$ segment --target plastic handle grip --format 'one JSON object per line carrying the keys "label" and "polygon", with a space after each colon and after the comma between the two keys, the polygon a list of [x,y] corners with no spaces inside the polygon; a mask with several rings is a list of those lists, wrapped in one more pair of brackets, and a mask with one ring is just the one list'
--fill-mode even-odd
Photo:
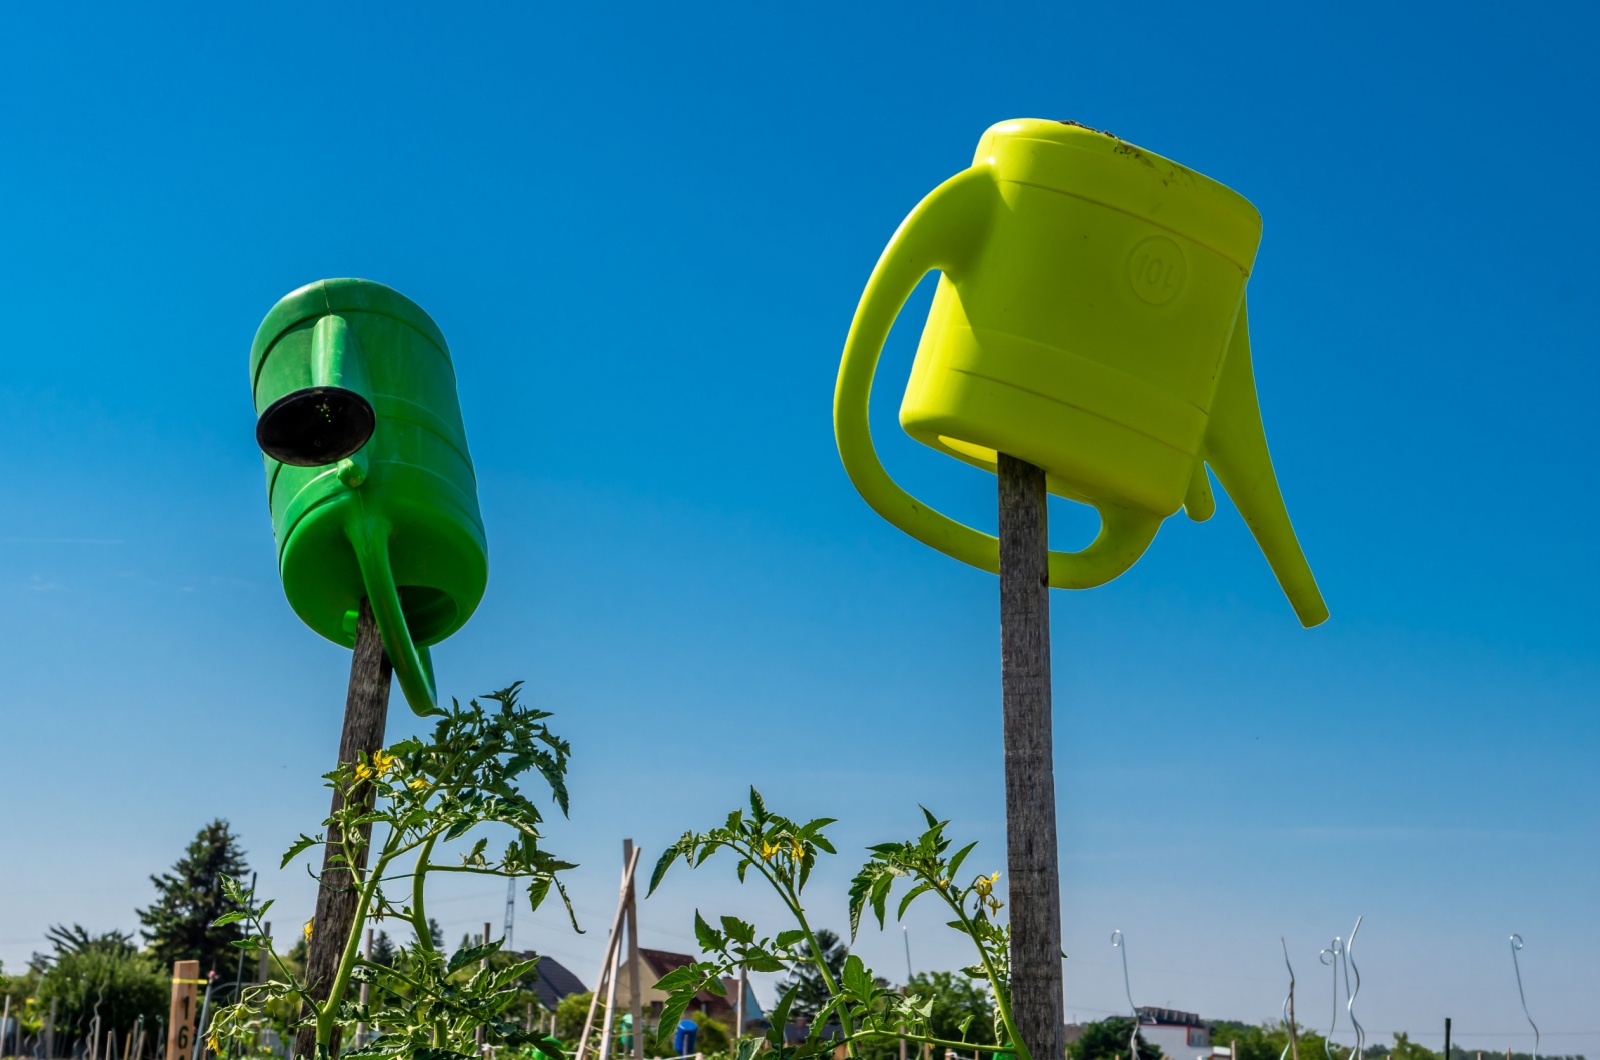
{"label": "plastic handle grip", "polygon": [[[976,165],[935,187],[906,217],[876,263],[857,308],[846,342],[836,385],[834,413],[836,440],[847,474],[864,499],[883,518],[912,537],[952,557],[992,573],[999,573],[999,539],[956,521],[918,501],[895,482],[881,464],[870,436],[869,409],[872,383],[885,340],[905,301],[926,273],[938,269],[957,281],[968,257],[981,241],[995,205],[995,186],[988,166]],[[1082,589],[1106,583],[1127,570],[1145,551],[1162,522],[1160,515],[1106,504],[1098,507],[1102,529],[1083,552],[1049,552],[1049,582],[1053,588]]]}
{"label": "plastic handle grip", "polygon": [[406,621],[391,567],[389,553],[390,524],[384,517],[366,514],[360,505],[346,522],[345,530],[355,551],[369,602],[384,646],[407,702],[413,712],[424,717],[438,713],[431,658],[426,648],[420,648],[415,644]]}

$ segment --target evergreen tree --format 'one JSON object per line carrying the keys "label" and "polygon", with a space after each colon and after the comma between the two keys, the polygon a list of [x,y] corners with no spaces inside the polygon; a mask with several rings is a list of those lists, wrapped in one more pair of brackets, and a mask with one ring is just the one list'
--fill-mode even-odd
{"label": "evergreen tree", "polygon": [[371,959],[374,963],[387,967],[393,967],[397,953],[397,949],[391,939],[385,931],[379,930],[376,935],[373,942]]}
{"label": "evergreen tree", "polygon": [[203,827],[169,874],[150,877],[158,892],[158,900],[147,909],[138,911],[148,951],[163,968],[178,960],[199,960],[202,974],[212,970],[231,976],[238,952],[230,943],[243,937],[243,925],[237,923],[214,928],[214,920],[237,908],[225,898],[221,883],[224,876],[243,878],[248,872],[244,856],[226,820],[217,819]]}

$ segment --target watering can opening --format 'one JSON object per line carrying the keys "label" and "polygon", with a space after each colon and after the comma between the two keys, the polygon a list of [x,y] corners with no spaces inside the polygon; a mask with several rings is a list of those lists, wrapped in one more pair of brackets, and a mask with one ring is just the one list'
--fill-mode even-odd
{"label": "watering can opening", "polygon": [[289,393],[275,401],[261,414],[256,427],[256,440],[262,451],[274,460],[296,467],[313,467],[335,463],[354,454],[367,444],[375,430],[376,418],[372,404],[363,396],[346,388],[334,386],[314,386]]}

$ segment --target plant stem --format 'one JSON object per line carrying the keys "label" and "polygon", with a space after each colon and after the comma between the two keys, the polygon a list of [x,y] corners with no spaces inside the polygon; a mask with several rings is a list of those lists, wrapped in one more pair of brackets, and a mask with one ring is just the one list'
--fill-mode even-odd
{"label": "plant stem", "polygon": [[350,932],[326,1000],[318,1011],[317,1032],[319,1048],[325,1050],[331,1040],[334,1018],[348,988],[349,980],[359,954],[362,929],[365,925],[372,897],[394,852],[386,849],[361,886]]}
{"label": "plant stem", "polygon": [[1003,990],[989,953],[972,929],[971,923],[960,901],[953,900],[947,892],[940,889],[941,894],[956,913],[968,937],[974,941],[994,992],[997,1007],[1020,1060],[1028,1060],[1029,1054],[1014,1024],[1007,990]]}
{"label": "plant stem", "polygon": [[[804,933],[812,956],[811,960],[817,967],[831,996],[837,997],[840,993],[839,988],[824,960],[818,941],[806,918],[798,897],[788,886],[779,882],[767,869],[762,858],[752,845],[749,855],[753,863],[780,894]],[[847,1054],[853,1058],[857,1055],[848,1018],[841,1008],[840,1013],[841,1030],[845,1035]]]}

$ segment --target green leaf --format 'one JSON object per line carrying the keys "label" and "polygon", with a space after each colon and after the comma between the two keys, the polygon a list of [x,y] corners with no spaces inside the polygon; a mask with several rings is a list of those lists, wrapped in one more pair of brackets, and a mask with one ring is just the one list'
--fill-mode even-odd
{"label": "green leaf", "polygon": [[913,888],[902,898],[897,911],[897,920],[901,920],[914,900],[922,894],[932,889],[934,885],[930,882],[924,881]]}
{"label": "green leaf", "polygon": [[766,1036],[768,1041],[781,1050],[784,1045],[784,1030],[789,1020],[789,1013],[798,993],[800,983],[796,983],[785,993],[772,1013],[771,1024]]}
{"label": "green leaf", "polygon": [[293,859],[306,850],[317,844],[318,840],[309,836],[302,834],[294,843],[284,855],[280,864],[280,870],[288,865]]}
{"label": "green leaf", "polygon": [[697,909],[695,915],[695,931],[697,942],[704,952],[718,952],[722,947],[722,938],[703,918]]}
{"label": "green leaf", "polygon": [[952,881],[957,878],[961,865],[969,854],[978,844],[974,842],[969,844],[952,857],[949,864],[948,876]]}
{"label": "green leaf", "polygon": [[777,947],[785,949],[791,948],[805,939],[805,932],[800,929],[791,929],[780,932],[774,941]]}
{"label": "green leaf", "polygon": [[456,951],[451,957],[446,967],[446,974],[453,973],[462,968],[479,961],[499,951],[503,943],[503,939],[469,947]]}
{"label": "green leaf", "polygon": [[864,1002],[871,1001],[874,989],[873,978],[857,954],[849,954],[846,959],[843,969],[843,985],[854,996]]}
{"label": "green leaf", "polygon": [[687,833],[683,838],[665,849],[654,867],[647,892],[647,898],[656,890],[671,865],[684,851],[685,844],[691,842],[691,836]]}
{"label": "green leaf", "polygon": [[735,917],[725,915],[720,918],[723,930],[727,937],[736,942],[748,945],[753,944],[755,933],[754,926]]}
{"label": "green leaf", "polygon": [[225,914],[213,921],[212,927],[218,927],[233,923],[247,919],[248,914],[241,911],[238,911]]}

